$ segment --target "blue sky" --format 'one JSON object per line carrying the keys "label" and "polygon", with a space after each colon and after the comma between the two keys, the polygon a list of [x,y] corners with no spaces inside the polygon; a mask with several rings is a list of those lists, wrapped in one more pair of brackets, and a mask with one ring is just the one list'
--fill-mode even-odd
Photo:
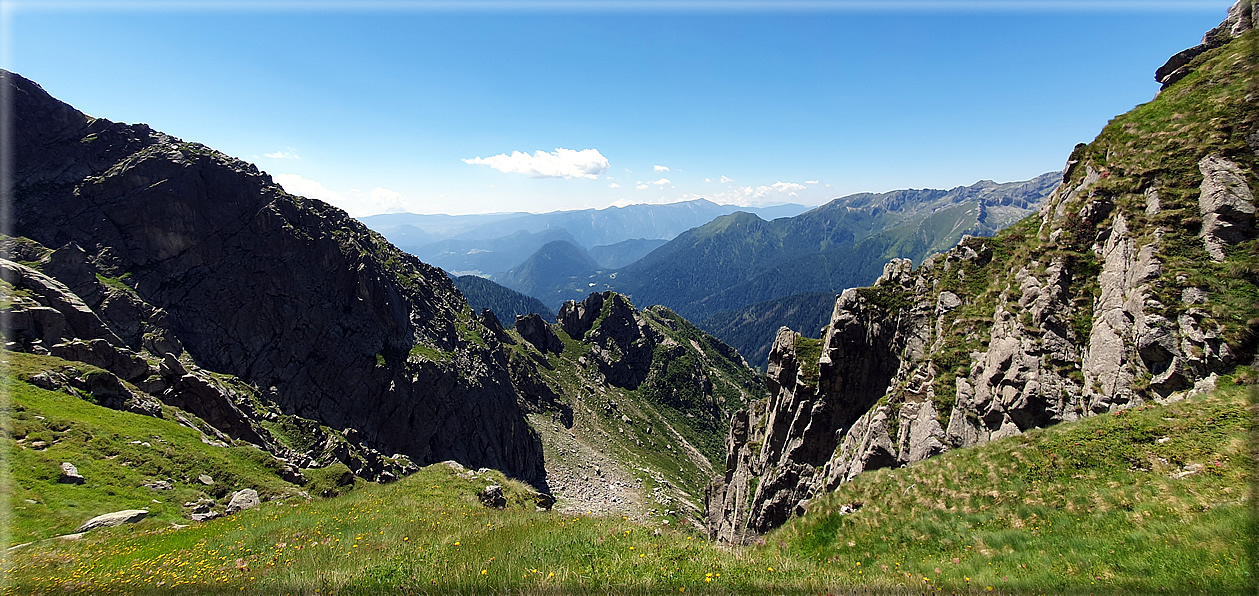
{"label": "blue sky", "polygon": [[816,204],[852,192],[965,185],[981,179],[1018,180],[1061,168],[1074,143],[1090,141],[1109,119],[1155,96],[1154,69],[1223,19],[1232,0],[1112,2],[870,2],[822,1],[782,5],[755,3],[482,3],[466,9],[435,2],[377,2],[365,8],[345,3],[6,2],[2,66],[32,79],[55,96],[94,116],[141,123],[256,163],[292,191],[333,202],[357,216],[390,211],[437,213],[557,210],[701,198],[745,205],[793,202]]}

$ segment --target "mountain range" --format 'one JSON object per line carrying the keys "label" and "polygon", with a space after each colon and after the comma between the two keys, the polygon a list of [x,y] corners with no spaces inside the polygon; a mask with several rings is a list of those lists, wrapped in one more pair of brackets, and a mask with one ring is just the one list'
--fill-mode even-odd
{"label": "mountain range", "polygon": [[682,232],[738,210],[748,210],[773,218],[795,215],[806,210],[805,206],[792,204],[755,208],[720,205],[703,199],[668,204],[637,204],[628,206],[543,213],[512,213],[469,215],[428,215],[404,213],[376,215],[361,218],[364,224],[383,235],[398,247],[456,275],[471,274],[490,276],[503,273],[521,263],[545,244],[555,240],[565,240],[597,254],[615,255],[612,261],[600,260],[616,266],[635,260],[623,253],[640,256],[654,247],[652,241],[671,239]]}
{"label": "mountain range", "polygon": [[[780,324],[811,324],[829,317],[829,305],[807,298],[873,282],[889,258],[921,259],[948,248],[967,235],[987,236],[1033,212],[1060,181],[1060,173],[1047,173],[1028,181],[1008,183],[986,181],[949,190],[903,190],[877,194],[863,193],[840,198],[796,216],[767,221],[750,212],[735,212],[686,231],[637,260],[616,270],[599,265],[587,252],[564,238],[544,244],[522,264],[492,279],[508,287],[537,298],[552,307],[590,291],[618,291],[640,303],[665,305],[739,349],[753,365],[764,366],[773,334]],[[792,316],[777,322],[760,315],[767,310]],[[785,299],[791,306],[770,305]]]}

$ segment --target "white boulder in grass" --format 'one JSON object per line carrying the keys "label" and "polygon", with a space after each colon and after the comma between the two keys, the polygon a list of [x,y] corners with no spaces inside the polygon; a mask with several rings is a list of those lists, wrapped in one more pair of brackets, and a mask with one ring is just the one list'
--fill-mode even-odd
{"label": "white boulder in grass", "polygon": [[75,533],[80,533],[89,531],[100,528],[117,526],[126,523],[135,523],[147,516],[149,512],[146,510],[123,510],[117,512],[109,513],[97,516],[92,518],[76,529]]}
{"label": "white boulder in grass", "polygon": [[69,462],[64,462],[60,464],[61,474],[58,480],[59,483],[68,484],[83,484],[85,481],[84,477],[79,474],[76,466]]}
{"label": "white boulder in grass", "polygon": [[247,488],[234,492],[226,509],[226,513],[230,514],[241,510],[253,508],[260,505],[260,501],[257,490]]}

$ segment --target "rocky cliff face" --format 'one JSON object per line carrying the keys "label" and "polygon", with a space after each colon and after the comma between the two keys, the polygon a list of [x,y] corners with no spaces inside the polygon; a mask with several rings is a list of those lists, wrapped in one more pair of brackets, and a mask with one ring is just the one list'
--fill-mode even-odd
{"label": "rocky cliff face", "polygon": [[97,365],[203,417],[217,407],[220,429],[239,439],[267,444],[241,399],[215,400],[229,392],[214,388],[207,371],[231,375],[281,413],[319,421],[385,453],[402,453],[423,464],[452,458],[472,467],[492,467],[528,481],[543,481],[542,448],[519,407],[505,352],[497,345],[502,334],[474,316],[446,275],[393,247],[333,206],[289,195],[254,166],[139,125],[126,125],[84,115],[17,74],[2,74],[14,103],[12,234],[34,242],[9,241],[3,265],[6,282],[25,299],[7,310],[6,340],[8,349],[44,351]]}
{"label": "rocky cliff face", "polygon": [[1243,0],[1208,38],[1213,42],[1173,68],[1179,72],[1155,100],[1113,120],[1092,144],[1076,146],[1063,173],[1063,182],[1036,214],[992,238],[967,238],[951,251],[927,259],[916,270],[904,259],[889,263],[874,287],[848,290],[837,298],[831,323],[819,341],[781,329],[769,359],[769,399],[735,415],[728,438],[726,472],[708,488],[708,528],[715,539],[744,542],[807,510],[809,499],[868,470],[917,462],[949,449],[973,445],[1079,417],[1136,406],[1149,400],[1168,401],[1212,386],[1214,376],[1255,364],[1259,305],[1259,242],[1256,238],[1254,191],[1259,185],[1259,108],[1255,99],[1257,34],[1249,30],[1254,8]]}

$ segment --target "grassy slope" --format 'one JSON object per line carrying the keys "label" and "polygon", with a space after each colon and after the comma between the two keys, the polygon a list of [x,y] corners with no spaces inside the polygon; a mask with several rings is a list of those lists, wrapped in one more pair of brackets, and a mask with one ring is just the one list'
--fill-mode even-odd
{"label": "grassy slope", "polygon": [[[164,523],[189,523],[181,504],[203,498],[221,501],[213,508],[221,512],[232,491],[253,487],[263,498],[282,498],[304,490],[279,478],[273,457],[246,443],[226,448],[204,444],[198,431],[182,426],[174,420],[175,408],[165,407],[163,420],[109,409],[61,392],[47,391],[18,380],[18,376],[66,365],[88,372],[94,367],[45,356],[4,352],[9,370],[3,389],[8,400],[0,409],[4,424],[0,443],[7,464],[0,494],[9,540],[16,544],[73,532],[83,522],[96,515],[124,509],[149,509],[151,519]],[[86,481],[83,485],[58,484],[61,462],[72,462]],[[168,479],[174,487],[169,490],[150,490],[142,485]],[[196,480],[202,473],[210,476],[215,484],[207,487]],[[41,440],[50,445],[44,449],[34,449],[34,443]]]}
{"label": "grassy slope", "polygon": [[[1254,473],[1252,411],[1244,388],[1233,386],[1218,393],[1165,406],[1152,405],[1034,431],[977,448],[957,450],[907,468],[865,474],[809,505],[810,512],[768,538],[816,561],[861,568],[874,577],[914,584],[990,586],[1058,591],[1127,590],[1142,592],[1157,589],[1217,593],[1254,585],[1253,567],[1244,547],[1257,528],[1250,483]],[[840,506],[863,502],[858,514],[840,515]],[[1194,469],[1201,470],[1179,479],[1172,475]]]}
{"label": "grassy slope", "polygon": [[[336,499],[264,503],[260,508],[176,531],[160,520],[91,533],[80,541],[45,541],[7,554],[5,569],[13,593],[53,592],[67,587],[117,593],[186,592],[195,586],[200,593],[377,593],[388,589],[423,593],[520,592],[838,592],[853,590],[997,592],[1016,591],[1146,592],[1161,589],[1219,594],[1240,591],[1254,580],[1243,546],[1254,523],[1248,486],[1253,470],[1247,392],[1227,381],[1217,395],[1097,417],[946,454],[906,468],[868,473],[810,505],[811,513],[770,534],[761,546],[730,549],[709,544],[700,536],[666,526],[647,527],[621,518],[596,518],[535,511],[523,487],[494,472],[469,480],[440,463],[391,485],[368,485]],[[488,483],[505,484],[511,504],[505,511],[482,508],[473,495]],[[1204,464],[1202,471],[1177,480],[1167,477],[1189,464]],[[864,503],[856,513],[838,514],[840,504]]]}

